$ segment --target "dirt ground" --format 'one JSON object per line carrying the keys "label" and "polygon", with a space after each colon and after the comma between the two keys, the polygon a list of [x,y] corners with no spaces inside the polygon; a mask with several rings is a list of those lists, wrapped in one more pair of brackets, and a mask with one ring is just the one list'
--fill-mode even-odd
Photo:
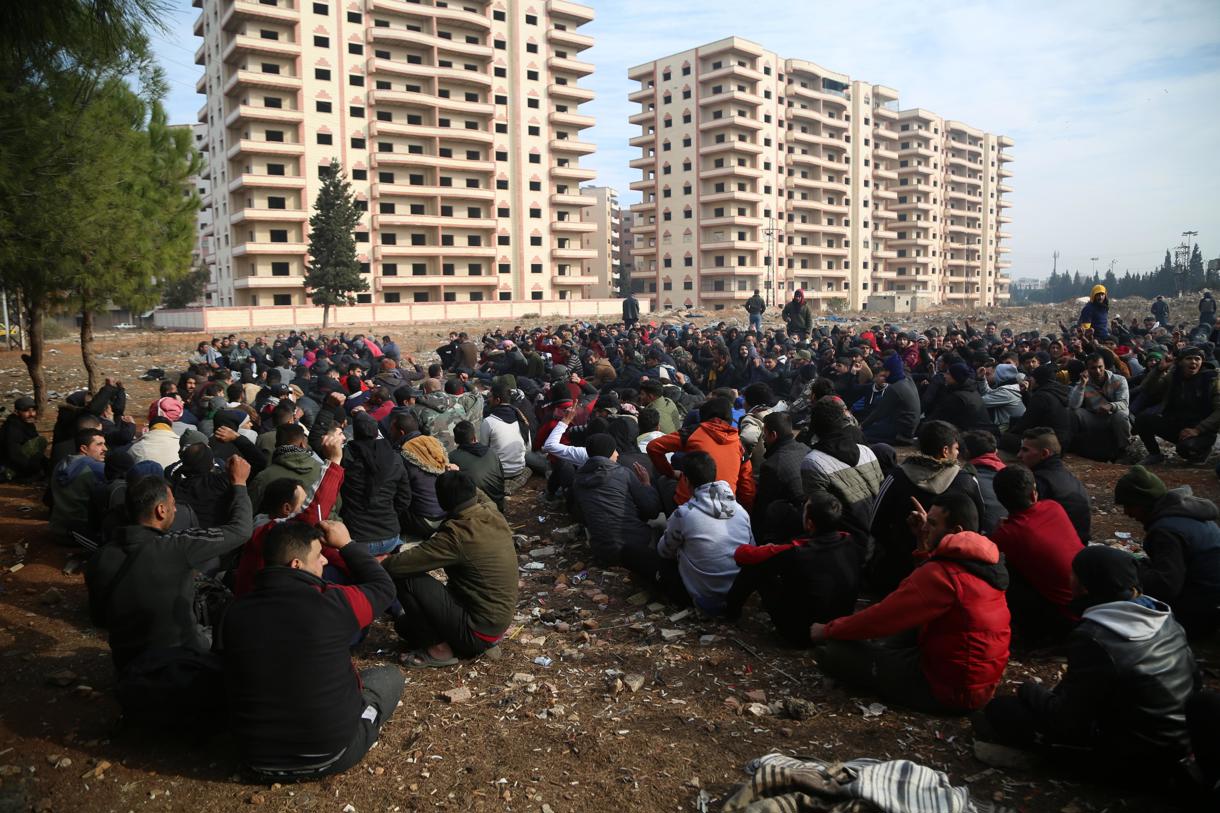
{"label": "dirt ground", "polygon": [[[715,809],[745,777],[743,765],[771,750],[834,761],[857,757],[907,758],[948,772],[953,784],[968,784],[975,798],[1024,811],[1170,810],[1164,799],[1073,779],[1057,765],[1032,772],[990,770],[972,757],[969,722],[888,709],[872,716],[871,699],[827,684],[808,653],[782,649],[757,617],[730,626],[648,601],[622,572],[586,565],[588,547],[566,530],[572,519],[541,507],[538,478],[510,500],[509,517],[519,540],[522,591],[516,624],[499,660],[480,659],[450,670],[407,670],[403,703],[385,727],[380,742],[357,769],[322,782],[270,786],[245,783],[237,772],[234,743],[224,735],[155,739],[118,728],[111,663],[104,635],[89,625],[81,573],[64,575],[67,552],[50,541],[39,492],[26,486],[0,485],[0,735],[0,811],[228,811],[256,807],[272,810],[350,811],[466,810],[475,811],[674,811]],[[195,340],[185,334],[136,334],[101,339],[103,369],[127,383],[138,415],[155,390],[135,375],[152,366],[174,369]],[[1095,538],[1133,547],[1141,529],[1114,508],[1111,487],[1124,468],[1068,458],[1095,500]],[[48,360],[49,387],[61,396],[84,380],[76,344],[62,342]],[[390,624],[379,620],[357,656],[359,666],[398,662],[402,650]],[[1199,495],[1220,501],[1220,488],[1210,468],[1167,466],[1162,473],[1171,486],[1190,484]],[[1002,692],[1028,679],[1054,682],[1062,664],[1012,660]],[[0,352],[0,397],[7,401],[29,385],[16,352]],[[407,351],[435,347],[447,326],[391,330]],[[468,702],[449,704],[439,694],[461,686],[471,690]],[[785,698],[806,700],[800,720],[782,709]],[[1198,651],[1215,685],[1216,650]]]}

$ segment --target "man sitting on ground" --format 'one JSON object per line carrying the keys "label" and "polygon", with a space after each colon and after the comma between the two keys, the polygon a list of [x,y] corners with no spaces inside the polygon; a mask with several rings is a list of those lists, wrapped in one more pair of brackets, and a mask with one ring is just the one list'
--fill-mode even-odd
{"label": "man sitting on ground", "polygon": [[851,613],[855,608],[862,563],[862,549],[848,532],[838,530],[843,508],[839,500],[829,493],[820,491],[811,494],[804,506],[804,533],[786,544],[756,545],[741,544],[735,549],[734,558],[741,569],[728,596],[726,616],[737,619],[745,603],[755,591],[759,592],[764,607],[784,642],[793,647],[810,647],[809,628],[815,622],[825,622]]}
{"label": "man sitting on ground", "polygon": [[1081,549],[1081,544],[1066,513],[1057,501],[1040,499],[1033,473],[1025,466],[1014,464],[997,473],[994,482],[996,496],[1007,512],[1007,516],[991,534],[991,538],[1005,558],[1011,580],[1006,594],[1015,632],[1023,647],[1030,648],[1053,642],[1067,634],[1077,618],[1071,607],[1071,563]]}
{"label": "man sitting on ground", "polygon": [[[395,665],[374,667],[355,672],[349,649],[352,640],[392,603],[395,585],[369,552],[352,542],[343,524],[329,521],[313,526],[302,523],[280,523],[267,535],[264,546],[265,568],[257,575],[255,589],[229,607],[224,624],[224,671],[231,716],[245,766],[263,778],[304,779],[340,773],[356,765],[377,740],[380,729],[393,712],[403,691],[403,676]],[[352,577],[352,584],[340,586],[323,581],[323,546],[339,553]]]}
{"label": "man sitting on ground", "polygon": [[39,433],[36,426],[37,410],[35,400],[24,396],[16,399],[13,412],[4,421],[0,443],[0,482],[15,480],[24,481],[44,476],[49,468],[47,454],[48,440]]}
{"label": "man sitting on ground", "polygon": [[[668,453],[706,452],[716,461],[716,476],[712,479],[727,483],[736,500],[747,509],[752,506],[755,492],[752,467],[749,460],[743,461],[738,432],[733,425],[731,400],[723,397],[711,397],[699,407],[699,425],[692,431],[679,430],[657,438],[648,444],[647,452],[657,472],[669,476],[675,476],[674,468],[667,457]],[[691,486],[687,478],[679,478],[672,501],[674,505],[683,505],[691,496]]]}
{"label": "man sitting on ground", "polygon": [[665,532],[655,549],[636,544],[624,546],[621,553],[622,564],[679,605],[692,604],[709,615],[721,615],[725,610],[727,596],[739,571],[733,556],[738,544],[753,544],[749,515],[737,502],[728,483],[717,479],[717,461],[705,452],[687,452],[682,459],[682,479],[692,496],[676,509],[669,519]]}
{"label": "man sitting on ground", "polygon": [[1140,582],[1144,591],[1169,604],[1176,619],[1192,637],[1211,635],[1220,625],[1220,528],[1216,525],[1220,513],[1213,501],[1192,496],[1189,487],[1170,489],[1157,477],[1142,466],[1135,466],[1116,483],[1114,499],[1126,515],[1142,523],[1145,529],[1143,548],[1147,557],[1138,561]]}
{"label": "man sitting on ground", "polygon": [[914,509],[908,518],[918,541],[918,556],[925,560],[885,599],[855,614],[810,627],[812,642],[830,642],[815,653],[820,669],[829,676],[879,695],[883,700],[925,712],[960,713],[980,708],[992,697],[1007,664],[1010,638],[1010,616],[1004,594],[1008,576],[995,544],[978,533],[978,508],[971,498],[955,491],[938,495],[926,514],[917,500],[909,500]]}
{"label": "man sitting on ground", "polygon": [[1073,634],[1066,672],[1053,689],[1034,682],[1021,683],[1016,696],[999,697],[988,703],[982,715],[975,716],[976,753],[986,762],[996,743],[1021,748],[1067,746],[1068,763],[1092,765],[1112,777],[1116,765],[1141,767],[1138,773],[1161,780],[1190,749],[1184,707],[1197,687],[1195,662],[1184,633],[1164,603],[1140,593],[1136,564],[1131,554],[1099,544],[1081,549],[1072,562],[1072,584],[1083,614]]}
{"label": "man sitting on ground", "polygon": [[1067,469],[1062,460],[1060,442],[1055,432],[1050,427],[1037,427],[1027,430],[1023,435],[1018,455],[1019,461],[1034,473],[1040,499],[1057,501],[1061,504],[1072,522],[1080,541],[1087,544],[1091,533],[1091,505],[1087,491],[1079,479]]}
{"label": "man sitting on ground", "polygon": [[645,468],[637,462],[631,470],[620,464],[615,438],[605,433],[596,433],[586,439],[587,460],[576,473],[573,488],[573,495],[590,538],[590,545],[595,561],[604,566],[618,565],[622,548],[626,545],[652,548],[656,535],[647,523],[661,513],[660,499]]}
{"label": "man sitting on ground", "polygon": [[502,513],[505,509],[505,479],[502,465],[498,457],[490,451],[489,447],[478,442],[476,429],[470,421],[462,420],[454,425],[453,432],[456,449],[449,453],[449,460],[470,477],[476,485],[497,507]]}
{"label": "man sitting on ground", "polygon": [[1070,391],[1069,402],[1075,422],[1071,451],[1094,460],[1113,461],[1127,453],[1132,431],[1129,403],[1129,389],[1127,379],[1117,373],[1106,369],[1104,357],[1099,353],[1092,353],[1085,359],[1086,373]]}
{"label": "man sitting on ground", "polygon": [[984,508],[984,512],[980,519],[982,530],[989,534],[1007,513],[1002,504],[997,501],[993,483],[998,472],[1006,466],[996,453],[996,439],[994,433],[978,430],[963,433],[961,441],[963,455],[974,469]]}
{"label": "man sitting on ground", "polygon": [[72,532],[89,535],[89,506],[94,490],[105,482],[104,463],[107,447],[104,436],[100,430],[83,430],[77,433],[75,440],[75,452],[58,463],[50,475],[50,489],[52,502],[49,523],[60,544],[73,544]]}
{"label": "man sitting on ground", "polygon": [[1220,424],[1220,376],[1215,369],[1205,369],[1203,353],[1198,347],[1188,347],[1177,353],[1177,365],[1173,370],[1159,406],[1147,409],[1137,416],[1134,429],[1142,440],[1148,453],[1141,464],[1152,465],[1163,463],[1164,457],[1160,451],[1158,438],[1163,438],[1175,444],[1177,453],[1185,460],[1193,462],[1205,460],[1214,446]]}
{"label": "man sitting on ground", "polygon": [[907,457],[882,483],[873,507],[870,523],[871,533],[876,545],[871,564],[870,579],[875,590],[881,594],[889,593],[912,571],[917,540],[906,519],[910,511],[912,497],[927,506],[941,494],[956,493],[965,495],[972,501],[979,516],[985,511],[978,485],[973,475],[959,464],[959,436],[955,427],[942,421],[927,421],[921,426],[918,440],[920,454]]}
{"label": "man sitting on ground", "polygon": [[[518,574],[515,548],[507,521],[488,499],[480,499],[473,481],[466,473],[449,471],[437,478],[436,495],[448,518],[434,535],[416,547],[387,558],[382,564],[395,582],[404,613],[396,620],[396,629],[410,648],[407,665],[413,667],[438,667],[456,664],[459,658],[474,658],[497,644],[513,619],[518,595]],[[445,585],[430,576],[429,571],[443,567],[449,579]]]}
{"label": "man sitting on ground", "polygon": [[111,652],[118,675],[117,692],[125,714],[136,719],[177,725],[193,714],[208,715],[222,707],[219,662],[210,654],[212,635],[194,612],[196,594],[195,571],[214,559],[238,548],[249,538],[252,525],[251,508],[245,485],[250,465],[236,456],[227,465],[233,491],[228,520],[223,526],[172,532],[177,506],[170,486],[162,477],[148,476],[129,483],[126,493],[127,512],[134,523],[121,529],[116,540],[102,548],[91,558],[85,574],[93,623],[108,630]]}

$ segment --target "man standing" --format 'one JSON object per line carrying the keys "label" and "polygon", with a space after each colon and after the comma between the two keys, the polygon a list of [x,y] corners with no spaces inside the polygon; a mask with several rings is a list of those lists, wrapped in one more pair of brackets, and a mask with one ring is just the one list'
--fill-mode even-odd
{"label": "man standing", "polygon": [[171,532],[177,510],[170,484],[156,475],[141,478],[127,485],[126,508],[133,524],[122,529],[117,540],[101,548],[90,561],[85,574],[92,620],[109,631],[109,644],[118,676],[117,691],[125,714],[152,722],[180,724],[185,713],[211,714],[220,708],[220,664],[210,653],[212,632],[195,613],[196,587],[195,572],[211,560],[237,549],[251,536],[252,524],[251,508],[246,486],[250,468],[246,460],[234,455],[226,466],[233,489],[227,522],[219,527]]}
{"label": "man standing", "polygon": [[1205,289],[1198,304],[1198,308],[1200,316],[1199,321],[1202,325],[1210,325],[1214,324],[1217,310],[1217,304],[1211,292]]}
{"label": "man standing", "polygon": [[622,316],[625,328],[630,329],[636,325],[639,321],[640,307],[639,302],[635,297],[633,292],[629,291],[622,304]]}
{"label": "man standing", "polygon": [[758,289],[755,289],[752,297],[747,300],[744,307],[748,315],[750,328],[760,333],[762,332],[762,316],[766,308],[765,302],[759,293]]}
{"label": "man standing", "polygon": [[1128,384],[1126,378],[1106,369],[1104,357],[1098,353],[1092,353],[1086,359],[1086,375],[1070,390],[1068,405],[1073,412],[1076,427],[1074,432],[1071,451],[1094,460],[1113,461],[1124,455],[1131,440],[1131,428]]}
{"label": "man standing", "polygon": [[[351,641],[394,601],[394,583],[369,552],[352,542],[343,524],[328,521],[316,526],[296,522],[279,524],[267,535],[264,545],[265,568],[257,575],[255,590],[234,603],[226,615],[224,626],[224,674],[231,714],[245,765],[264,779],[307,779],[342,772],[357,764],[377,740],[380,729],[392,713],[402,693],[403,677],[395,666],[372,667],[357,674],[350,656]],[[338,585],[323,581],[323,546],[338,551],[351,576],[352,584]]]}
{"label": "man standing", "polygon": [[783,308],[781,315],[786,324],[789,335],[799,341],[803,341],[812,330],[813,320],[812,310],[805,300],[803,289],[798,289],[794,292],[792,300]]}
{"label": "man standing", "polygon": [[1151,306],[1151,312],[1158,323],[1162,326],[1169,327],[1169,306],[1159,294]]}

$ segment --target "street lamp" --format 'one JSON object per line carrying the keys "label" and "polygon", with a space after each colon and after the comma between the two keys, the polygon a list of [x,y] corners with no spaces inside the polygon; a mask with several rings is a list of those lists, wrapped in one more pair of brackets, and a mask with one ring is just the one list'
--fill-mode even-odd
{"label": "street lamp", "polygon": [[1092,269],[1094,278],[1096,275],[1096,263],[1100,258],[1095,256],[1090,258],[1093,264],[1093,268]]}
{"label": "street lamp", "polygon": [[776,240],[779,230],[776,226],[774,217],[769,220],[768,227],[764,229],[764,234],[768,240],[769,265],[768,272],[768,297],[770,306],[777,306],[780,300],[777,290],[778,283],[776,271]]}

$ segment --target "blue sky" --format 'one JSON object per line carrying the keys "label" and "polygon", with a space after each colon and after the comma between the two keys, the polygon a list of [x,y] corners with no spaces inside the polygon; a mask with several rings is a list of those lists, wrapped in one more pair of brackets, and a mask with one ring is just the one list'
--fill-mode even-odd
{"label": "blue sky", "polygon": [[[1114,259],[1117,272],[1147,270],[1189,229],[1196,230],[1206,258],[1220,257],[1220,6],[1216,1],[1170,2],[1115,0],[1023,0],[1019,2],[900,2],[896,0],[749,0],[617,0],[586,3],[595,8],[597,20],[581,29],[597,41],[582,57],[598,68],[584,83],[597,92],[597,99],[581,108],[600,122],[584,135],[599,151],[582,162],[600,172],[596,183],[615,186],[625,203],[639,198],[627,185],[641,176],[627,164],[640,154],[626,142],[640,131],[626,120],[640,108],[625,98],[637,86],[625,79],[628,67],[731,35],[753,40],[785,57],[808,59],[854,78],[897,88],[902,108],[919,107],[1013,138],[1012,277],[1047,275],[1056,249],[1060,267],[1090,272],[1094,255],[1101,271]],[[155,49],[170,81],[169,111],[173,122],[193,122],[203,99],[193,89],[200,70],[192,61],[198,42],[190,31],[197,13],[188,0],[178,0],[166,34],[156,38]]]}

